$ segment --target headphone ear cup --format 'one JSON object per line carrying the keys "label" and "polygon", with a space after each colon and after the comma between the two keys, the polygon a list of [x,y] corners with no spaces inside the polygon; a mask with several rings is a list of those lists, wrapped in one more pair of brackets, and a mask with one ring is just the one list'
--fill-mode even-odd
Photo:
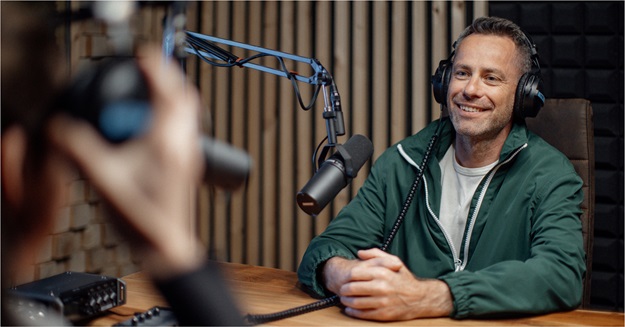
{"label": "headphone ear cup", "polygon": [[434,74],[431,79],[433,89],[433,93],[436,101],[441,104],[445,104],[446,100],[449,83],[451,72],[451,60],[441,60]]}
{"label": "headphone ear cup", "polygon": [[514,101],[513,114],[515,120],[523,119],[525,118],[524,111],[524,107],[525,95],[524,93],[525,87],[529,74],[525,73],[520,78],[516,88]]}
{"label": "headphone ear cup", "polygon": [[522,120],[528,117],[535,117],[544,104],[545,99],[542,90],[542,81],[539,75],[532,73],[525,73],[520,79],[517,86],[515,96],[515,101],[513,111],[515,119]]}

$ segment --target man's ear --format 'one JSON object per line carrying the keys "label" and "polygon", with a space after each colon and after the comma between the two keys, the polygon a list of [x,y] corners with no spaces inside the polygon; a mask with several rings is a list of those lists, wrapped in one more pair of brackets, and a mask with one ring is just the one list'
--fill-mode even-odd
{"label": "man's ear", "polygon": [[1,173],[2,195],[10,206],[17,209],[21,204],[23,200],[24,184],[24,177],[23,172],[27,148],[27,137],[23,128],[18,126],[11,126],[2,133],[0,153],[1,153]]}

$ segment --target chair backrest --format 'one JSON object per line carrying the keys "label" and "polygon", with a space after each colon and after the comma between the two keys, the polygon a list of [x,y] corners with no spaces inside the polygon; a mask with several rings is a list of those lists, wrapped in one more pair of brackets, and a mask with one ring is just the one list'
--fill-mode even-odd
{"label": "chair backrest", "polygon": [[584,289],[582,303],[582,308],[587,308],[590,303],[590,299],[594,226],[595,186],[594,182],[595,172],[593,114],[590,102],[585,99],[547,99],[545,105],[540,111],[536,118],[526,118],[526,123],[529,129],[540,136],[546,141],[566,155],[574,166],[576,171],[583,181],[584,199],[582,205],[582,224],[587,270],[584,282]]}

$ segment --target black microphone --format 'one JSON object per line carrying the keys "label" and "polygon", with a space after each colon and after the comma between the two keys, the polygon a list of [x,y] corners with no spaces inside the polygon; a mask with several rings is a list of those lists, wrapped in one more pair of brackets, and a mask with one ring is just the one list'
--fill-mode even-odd
{"label": "black microphone", "polygon": [[310,215],[316,215],[346,186],[356,175],[358,171],[371,156],[373,152],[373,146],[371,141],[363,135],[356,134],[351,137],[343,146],[337,145],[337,151],[327,160],[323,163],[315,174],[296,196],[299,207],[305,212]]}
{"label": "black microphone", "polygon": [[[59,106],[68,111],[71,115],[85,120],[92,124],[106,140],[112,143],[120,143],[140,135],[149,128],[151,120],[151,111],[149,99],[149,93],[141,72],[133,57],[114,57],[102,60],[98,65],[80,72],[71,85],[61,97]],[[253,162],[247,153],[228,144],[211,138],[207,136],[201,136],[201,147],[205,164],[204,181],[211,185],[230,190],[237,188],[246,182]]]}

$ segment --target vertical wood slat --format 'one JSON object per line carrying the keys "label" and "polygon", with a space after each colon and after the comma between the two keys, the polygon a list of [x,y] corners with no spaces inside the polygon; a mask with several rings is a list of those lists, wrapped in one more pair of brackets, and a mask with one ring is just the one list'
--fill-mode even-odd
{"label": "vertical wood slat", "polygon": [[434,72],[426,70],[428,66],[427,61],[429,49],[423,45],[427,44],[427,20],[426,3],[422,1],[418,1],[412,3],[412,32],[411,49],[412,71],[410,77],[413,83],[412,94],[412,107],[413,113],[411,127],[411,134],[416,133],[427,124],[427,110],[428,98],[432,97],[432,93],[430,83],[430,77]]}
{"label": "vertical wood slat", "polygon": [[[317,217],[308,217],[296,206],[295,195],[312,176],[312,155],[314,148],[326,135],[325,122],[322,117],[323,99],[321,94],[311,111],[302,111],[296,101],[291,82],[282,77],[250,70],[235,68],[216,68],[200,61],[198,81],[202,96],[202,102],[212,119],[211,136],[247,150],[255,163],[247,185],[230,193],[214,187],[203,187],[200,198],[198,227],[203,239],[211,251],[217,253],[219,259],[294,270],[312,236],[320,233],[341,208],[352,199],[364,181],[373,162],[391,144],[423,128],[431,117],[438,118],[438,105],[432,100],[432,108],[426,108],[432,96],[429,78],[439,61],[447,57],[450,42],[447,38],[449,27],[452,35],[463,29],[464,22],[449,24],[447,11],[449,7],[454,21],[461,18],[465,3],[438,1],[428,3],[419,1],[359,2],[298,1],[228,2],[199,2],[201,33],[307,57],[316,57],[333,76],[341,94],[347,135],[339,138],[339,143],[345,143],[354,133],[363,134],[373,140],[375,152],[371,160],[360,170],[356,179]],[[309,84],[299,83],[303,100],[307,105],[311,94]],[[308,76],[306,66],[287,62],[287,67]],[[278,68],[274,58],[262,58],[260,63]],[[249,55],[241,50],[224,48],[241,57]],[[431,23],[431,34],[428,38],[428,24]]]}
{"label": "vertical wood slat", "polygon": [[[212,186],[203,184],[199,191],[198,200],[198,222],[200,238],[210,251],[214,251],[215,246],[214,227],[214,218],[211,212],[214,208],[211,190]],[[213,73],[214,67],[201,62],[199,59],[192,55],[189,56],[194,58],[198,63],[198,85],[202,107],[202,128],[204,133],[208,135],[212,135],[213,123],[211,112],[211,101],[214,97],[212,92],[213,88]],[[203,2],[198,5],[197,10],[201,10],[200,20],[197,25],[200,25],[200,33],[212,35],[214,34],[212,22],[213,18],[211,14],[213,11],[214,2]]]}
{"label": "vertical wood slat", "polygon": [[[333,71],[331,65],[333,56],[331,43],[332,33],[332,25],[328,23],[332,15],[333,3],[328,1],[319,1],[315,3],[316,16],[315,27],[315,56],[332,75]],[[323,108],[323,98],[320,96],[318,103],[315,107],[311,121],[315,125],[314,136],[315,147],[327,134],[326,131],[325,122],[320,119]],[[317,235],[322,232],[330,221],[332,214],[330,209],[331,205],[330,203],[327,208],[320,212],[317,216],[313,218],[314,234]],[[344,94],[341,88],[343,85],[338,85],[340,93]],[[309,153],[308,158],[313,157]],[[302,187],[306,184],[303,184],[299,187]]]}
{"label": "vertical wood slat", "polygon": [[473,2],[473,17],[471,18],[475,19],[484,16],[488,16],[488,1],[486,0],[478,0]]}
{"label": "vertical wood slat", "polygon": [[[279,190],[277,186],[278,153],[277,149],[278,139],[278,129],[280,125],[278,118],[279,107],[277,102],[278,86],[278,78],[265,73],[262,78],[263,100],[262,153],[262,173],[263,219],[263,240],[261,244],[263,257],[263,266],[278,267],[278,214]],[[263,30],[264,47],[271,49],[278,49],[278,5],[277,1],[270,1],[265,3]],[[268,64],[270,60],[267,58],[262,60],[263,64]]]}
{"label": "vertical wood slat", "polygon": [[[293,89],[290,81],[283,78],[279,82],[280,93],[279,98],[279,159],[278,163],[280,175],[279,176],[279,226],[278,233],[279,243],[278,247],[279,255],[279,268],[292,270],[292,252],[294,248],[293,235],[293,215],[294,209],[292,202],[294,192],[294,177],[293,152],[292,143],[294,139],[294,131],[293,124],[295,105],[293,94]],[[280,29],[280,48],[282,52],[294,53],[295,5],[293,2],[281,2]]]}
{"label": "vertical wood slat", "polygon": [[[349,85],[350,55],[349,46],[351,42],[351,35],[350,6],[352,2],[339,1],[334,3],[335,8],[334,21],[334,31],[332,34],[334,38],[333,76],[337,85]],[[334,216],[339,212],[341,208],[347,204],[349,200],[348,188],[345,188],[334,198],[333,205],[327,207],[332,209]],[[345,108],[351,108],[350,97],[341,95],[342,106]],[[350,112],[345,112],[345,120],[346,129],[349,128],[349,121],[353,118]],[[344,144],[347,139],[347,134],[336,141]]]}
{"label": "vertical wood slat", "polygon": [[[225,112],[229,112],[230,119],[229,132],[232,145],[241,149],[245,149],[245,134],[249,131],[245,128],[247,119],[246,111],[248,104],[247,100],[249,95],[249,91],[245,86],[245,79],[248,74],[247,70],[236,69],[230,72],[232,79],[231,89],[232,95],[232,103],[230,108],[221,108]],[[237,263],[244,263],[245,245],[247,240],[244,223],[245,206],[244,197],[247,192],[232,192],[231,207],[231,221],[229,243],[231,256],[230,261]],[[238,24],[232,23],[232,40],[247,40],[246,24]],[[232,2],[233,17],[247,17],[247,6],[245,2],[239,1]],[[234,53],[241,53],[240,56],[247,56],[245,52],[233,50]]]}
{"label": "vertical wood slat", "polygon": [[388,71],[387,63],[389,62],[387,41],[389,37],[388,20],[388,3],[381,1],[373,3],[373,8],[375,16],[372,23],[374,28],[372,44],[373,50],[372,55],[373,101],[373,126],[371,138],[374,146],[374,153],[373,157],[376,158],[388,147],[388,116],[389,106]]}
{"label": "vertical wood slat", "polygon": [[[370,3],[366,2],[354,2],[352,29],[353,27],[353,44],[352,49],[353,57],[351,65],[352,83],[350,86],[352,90],[352,105],[345,109],[347,115],[351,116],[352,126],[349,134],[356,134],[369,135],[369,126],[371,119],[368,109],[370,105],[369,96],[370,90],[369,86],[371,82],[369,64],[370,55],[369,24],[369,12],[371,9]],[[358,190],[362,185],[367,176],[366,172],[369,171],[372,160],[369,160],[350,184],[352,197],[356,195]]]}
{"label": "vertical wood slat", "polygon": [[[433,71],[438,65],[440,60],[447,58],[449,54],[448,49],[449,40],[447,38],[447,1],[432,1],[432,11],[430,12],[432,23],[432,33],[431,37],[432,41],[432,47],[431,49],[432,59],[431,63]],[[434,101],[432,101],[431,113],[431,117],[440,117],[440,105]]]}
{"label": "vertical wood slat", "polygon": [[408,99],[406,86],[408,82],[406,78],[408,64],[406,54],[407,44],[407,2],[394,2],[392,8],[392,22],[391,39],[392,43],[391,50],[392,54],[391,61],[392,64],[390,68],[391,72],[391,104],[389,109],[391,112],[391,122],[390,120],[391,136],[390,145],[395,143],[406,137],[406,117],[410,117],[408,111],[412,108],[407,108]]}
{"label": "vertical wood slat", "polygon": [[[246,87],[248,94],[243,96],[248,98],[246,106],[248,129],[246,134],[247,140],[247,150],[251,158],[254,158],[254,166],[251,171],[247,187],[248,189],[245,205],[246,211],[245,223],[246,237],[246,257],[244,262],[255,265],[260,265],[262,256],[260,243],[261,239],[260,234],[262,230],[262,193],[260,179],[260,168],[262,163],[260,162],[262,147],[262,112],[264,108],[260,106],[262,98],[262,73],[255,71],[250,71],[247,78]],[[262,22],[261,15],[253,14],[261,12],[262,8],[262,2],[251,2],[249,9],[249,24],[247,28],[249,35],[248,39],[250,44],[260,44],[262,41]]]}
{"label": "vertical wood slat", "polygon": [[[302,110],[298,105],[294,109],[296,113],[296,135],[293,141],[296,155],[295,161],[296,177],[296,191],[290,194],[291,198],[290,204],[295,203],[295,194],[309,179],[313,168],[310,159],[310,148],[313,143],[313,131],[311,121],[317,117],[316,113],[313,109],[306,111]],[[296,44],[297,44],[295,53],[308,57],[312,56],[312,46],[313,42],[311,28],[313,26],[311,18],[312,14],[312,2],[297,2],[296,14],[297,20],[296,26],[297,32]],[[295,269],[298,262],[311,239],[312,218],[300,210],[295,210],[294,222],[297,227],[297,232],[294,247],[295,251],[293,261],[289,264]],[[310,85],[302,85],[301,89],[302,99],[305,105],[308,105],[313,93],[313,87]],[[312,75],[312,69],[306,64],[301,63],[297,65],[297,72],[306,76]]]}
{"label": "vertical wood slat", "polygon": [[452,18],[450,22],[451,26],[451,33],[452,37],[456,37],[463,31],[466,26],[465,12],[466,10],[464,1],[453,0],[451,4],[451,14]]}
{"label": "vertical wood slat", "polygon": [[[228,96],[230,91],[229,87],[232,76],[231,72],[224,69],[216,69],[213,71],[214,81],[214,105],[211,109],[214,124],[213,129],[214,134],[217,139],[225,141],[229,141],[229,122],[227,112],[230,108],[232,99]],[[214,226],[215,252],[218,258],[224,258],[230,261],[230,250],[228,246],[228,238],[230,221],[229,208],[229,200],[230,194],[220,189],[215,189],[214,214]],[[224,36],[230,38],[230,31],[229,27],[230,21],[230,2],[215,2],[215,14],[213,18],[215,26],[215,34]]]}

